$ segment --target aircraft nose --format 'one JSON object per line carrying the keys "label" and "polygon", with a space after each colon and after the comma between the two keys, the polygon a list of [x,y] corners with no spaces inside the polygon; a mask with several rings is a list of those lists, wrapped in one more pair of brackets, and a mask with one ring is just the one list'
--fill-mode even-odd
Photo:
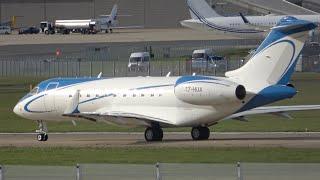
{"label": "aircraft nose", "polygon": [[22,109],[20,104],[18,104],[20,103],[16,104],[13,110],[13,112],[17,115],[21,116],[22,114]]}

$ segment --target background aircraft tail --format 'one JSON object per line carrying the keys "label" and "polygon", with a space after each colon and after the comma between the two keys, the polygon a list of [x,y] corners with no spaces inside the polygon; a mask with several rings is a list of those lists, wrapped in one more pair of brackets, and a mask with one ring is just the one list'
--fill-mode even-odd
{"label": "background aircraft tail", "polygon": [[187,3],[190,13],[192,19],[209,18],[216,17],[220,17],[220,15],[213,10],[205,0],[187,0]]}
{"label": "background aircraft tail", "polygon": [[112,20],[115,21],[117,19],[118,7],[116,3],[113,7],[110,15]]}
{"label": "background aircraft tail", "polygon": [[287,85],[289,82],[302,49],[308,37],[309,31],[315,29],[316,25],[311,22],[297,19],[293,17],[285,17],[279,21],[278,25],[274,27],[256,51],[254,55],[245,65],[238,69],[233,71],[227,72],[226,76],[232,79],[240,81],[243,84],[253,90],[257,90],[272,85]]}

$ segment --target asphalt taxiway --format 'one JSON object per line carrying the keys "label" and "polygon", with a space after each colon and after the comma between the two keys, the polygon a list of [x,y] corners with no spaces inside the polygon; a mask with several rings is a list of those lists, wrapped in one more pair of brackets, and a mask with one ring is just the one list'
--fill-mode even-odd
{"label": "asphalt taxiway", "polygon": [[199,40],[240,39],[242,38],[237,37],[233,37],[229,35],[218,35],[214,33],[207,32],[201,31],[196,31],[191,29],[183,28],[175,28],[171,29],[129,29],[115,30],[113,34],[100,33],[92,35],[82,34],[76,33],[67,35],[57,34],[52,35],[38,34],[34,34],[20,35],[16,34],[6,35],[0,35],[0,46],[14,45],[39,44],[74,44],[93,43],[97,43],[132,42],[169,41],[184,41],[188,40],[190,41],[195,40],[199,41]]}
{"label": "asphalt taxiway", "polygon": [[264,133],[252,132],[212,133],[209,140],[201,141],[195,141],[191,140],[190,133],[184,132],[168,132],[164,133],[164,138],[162,142],[145,142],[143,133],[110,132],[103,132],[99,133],[49,133],[49,140],[45,142],[37,142],[35,133],[0,133],[0,147],[180,147],[178,148],[185,147],[274,147],[297,148],[320,148],[320,132],[296,132],[292,133],[288,132],[270,132]]}

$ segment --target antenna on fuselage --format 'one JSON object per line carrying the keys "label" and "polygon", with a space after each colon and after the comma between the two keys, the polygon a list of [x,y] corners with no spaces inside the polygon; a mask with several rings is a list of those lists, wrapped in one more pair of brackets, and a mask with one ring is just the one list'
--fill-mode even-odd
{"label": "antenna on fuselage", "polygon": [[172,72],[168,72],[166,76],[166,77],[170,77],[171,73]]}
{"label": "antenna on fuselage", "polygon": [[102,72],[100,72],[97,77],[99,80],[102,76]]}

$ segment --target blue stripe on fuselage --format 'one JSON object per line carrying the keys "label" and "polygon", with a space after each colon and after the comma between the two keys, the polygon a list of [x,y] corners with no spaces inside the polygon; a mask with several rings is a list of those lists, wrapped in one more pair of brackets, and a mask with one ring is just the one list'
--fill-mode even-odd
{"label": "blue stripe on fuselage", "polygon": [[188,4],[189,9],[195,14],[200,21],[209,27],[220,31],[224,31],[234,33],[261,33],[265,31],[250,29],[239,29],[231,28],[223,26],[219,26],[213,23],[212,23],[205,18],[206,17],[201,16],[201,14],[195,10]]}

